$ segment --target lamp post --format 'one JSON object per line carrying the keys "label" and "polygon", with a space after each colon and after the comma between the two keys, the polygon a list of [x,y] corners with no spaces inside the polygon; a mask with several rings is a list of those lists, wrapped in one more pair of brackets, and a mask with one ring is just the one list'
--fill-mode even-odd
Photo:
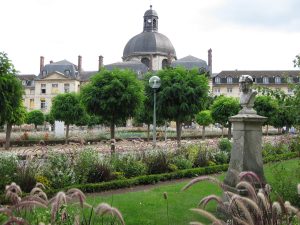
{"label": "lamp post", "polygon": [[149,84],[152,89],[153,89],[154,93],[154,102],[153,119],[153,146],[155,149],[156,145],[156,91],[161,85],[160,78],[157,76],[152,76],[149,80]]}

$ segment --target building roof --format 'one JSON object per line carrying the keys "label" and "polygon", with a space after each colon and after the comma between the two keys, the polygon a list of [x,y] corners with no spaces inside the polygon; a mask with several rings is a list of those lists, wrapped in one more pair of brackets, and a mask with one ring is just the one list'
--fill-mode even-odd
{"label": "building roof", "polygon": [[143,74],[147,72],[148,72],[148,67],[146,65],[139,61],[132,60],[130,61],[119,62],[103,66],[107,69],[110,70],[111,70],[115,68],[122,69],[130,69],[137,73],[139,76],[139,74]]}
{"label": "building roof", "polygon": [[37,76],[33,74],[21,74],[16,76],[21,80],[35,80],[36,77],[37,79]]}
{"label": "building roof", "polygon": [[[54,72],[59,72],[65,75],[70,78],[76,79],[77,78],[79,74],[77,66],[70,62],[66,60],[62,60],[62,61],[55,62],[53,63],[47,64],[43,67],[41,72],[38,77],[40,79],[44,78],[47,74],[50,74]],[[43,74],[43,71],[47,71],[45,72]]]}
{"label": "building roof", "polygon": [[97,71],[84,71],[80,73],[80,80],[83,81],[88,81],[91,77],[97,73],[99,72]]}
{"label": "building roof", "polygon": [[206,69],[204,70],[208,71],[208,66],[206,62],[206,61],[203,60],[195,57],[191,55],[189,55],[187,56],[172,62],[171,65],[173,67],[182,66],[186,68],[186,69],[201,68]]}
{"label": "building roof", "polygon": [[124,49],[123,53],[123,57],[126,58],[130,56],[133,56],[147,54],[156,54],[168,56],[169,54],[174,57],[176,57],[176,53],[174,48],[170,40],[164,35],[160,33],[156,32],[151,32],[145,31],[135,36],[129,40]]}
{"label": "building roof", "polygon": [[233,70],[231,71],[222,71],[215,76],[222,77],[239,77],[242,75],[250,75],[253,77],[279,77],[283,76],[296,77],[300,76],[300,70]]}

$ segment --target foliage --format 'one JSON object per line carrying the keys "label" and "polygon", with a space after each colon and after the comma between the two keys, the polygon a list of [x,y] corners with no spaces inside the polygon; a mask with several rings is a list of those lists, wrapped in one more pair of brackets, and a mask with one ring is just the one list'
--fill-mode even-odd
{"label": "foliage", "polygon": [[29,124],[34,124],[35,126],[36,129],[37,127],[37,125],[42,125],[44,122],[45,118],[43,113],[39,110],[34,110],[32,111],[27,114],[26,123]]}
{"label": "foliage", "polygon": [[274,143],[273,144],[266,142],[262,147],[262,155],[264,156],[268,156],[272,155],[288,153],[290,151],[288,145],[284,143],[280,142]]}
{"label": "foliage", "polygon": [[92,77],[90,82],[81,89],[81,98],[84,105],[86,106],[87,112],[101,117],[105,123],[110,124],[111,134],[111,139],[114,139],[115,132],[114,127],[119,121],[123,121],[135,115],[142,104],[143,98],[143,87],[141,83],[133,72],[128,70],[121,70],[115,69],[111,71],[102,70],[97,74]]}
{"label": "foliage", "polygon": [[79,95],[78,95],[74,93],[66,93],[64,94],[60,94],[56,96],[53,100],[50,114],[52,114],[55,119],[56,120],[60,121],[64,121],[67,127],[66,130],[66,143],[68,139],[69,129],[69,125],[71,124],[75,124],[78,119],[84,115],[84,109],[80,102]]}
{"label": "foliage", "polygon": [[6,53],[0,52],[0,124],[3,124],[10,121],[13,114],[18,108],[22,106],[22,102],[23,88],[21,83],[19,79],[15,76],[17,72],[8,57]]}
{"label": "foliage", "polygon": [[198,124],[203,126],[207,126],[213,123],[213,119],[211,113],[211,111],[209,110],[202,110],[204,111],[200,111],[196,116],[195,119]]}
{"label": "foliage", "polygon": [[20,161],[17,169],[16,178],[14,181],[18,183],[26,193],[30,192],[31,189],[36,185],[36,181],[35,177],[36,171],[40,170],[39,169],[39,165],[33,160],[28,159],[25,161],[21,162]]}
{"label": "foliage", "polygon": [[196,155],[193,162],[194,167],[202,167],[209,166],[209,162],[211,159],[211,155],[209,150],[206,146],[202,145],[200,145]]}
{"label": "foliage", "polygon": [[1,176],[0,183],[0,191],[1,193],[3,189],[4,191],[5,185],[9,184],[15,180],[17,171],[18,163],[18,161],[16,155],[8,153],[0,153],[0,178]]}
{"label": "foliage", "polygon": [[147,154],[143,159],[146,165],[147,165],[149,175],[150,174],[156,174],[169,172],[171,171],[170,164],[170,153],[167,152],[162,150],[158,150]]}
{"label": "foliage", "polygon": [[294,61],[293,59],[294,67],[300,67],[300,55],[296,55]]}
{"label": "foliage", "polygon": [[214,121],[220,124],[224,127],[229,127],[229,137],[231,134],[231,122],[229,122],[229,117],[236,115],[239,111],[240,110],[240,106],[239,101],[235,98],[231,97],[227,97],[222,95],[217,97],[211,106],[210,110]]}
{"label": "foliage", "polygon": [[47,160],[44,165],[40,174],[41,175],[46,177],[49,181],[51,185],[51,188],[61,188],[75,183],[76,179],[75,178],[75,173],[73,169],[73,165],[71,160],[69,156],[67,154],[51,152],[47,154]]}
{"label": "foliage", "polygon": [[82,151],[75,155],[74,164],[74,170],[76,177],[77,183],[86,183],[88,178],[88,176],[92,168],[99,160],[99,153],[96,151],[92,149],[86,149]]}
{"label": "foliage", "polygon": [[117,155],[113,156],[112,160],[112,164],[117,172],[122,172],[126,178],[129,178],[138,176],[145,175],[147,171],[146,165],[141,161],[137,159],[137,158],[130,154],[125,154],[127,155]]}
{"label": "foliage", "polygon": [[171,160],[171,164],[175,165],[178,170],[191,169],[193,167],[193,163],[182,155],[176,155],[178,156],[174,156]]}
{"label": "foliage", "polygon": [[44,118],[45,116],[45,121],[51,124],[52,125],[54,125],[55,121],[55,119],[51,113],[49,113],[45,114]]}
{"label": "foliage", "polygon": [[277,112],[278,108],[278,102],[270,96],[266,95],[263,95],[256,97],[254,104],[254,108],[257,112],[258,115],[264,116],[268,118],[266,122],[264,123],[269,125],[272,124],[272,121]]}
{"label": "foliage", "polygon": [[112,180],[114,179],[113,174],[113,169],[111,165],[107,162],[103,160],[101,161],[99,161],[94,164],[93,165],[90,169],[88,174],[87,181],[89,183],[97,183],[99,182]]}
{"label": "foliage", "polygon": [[181,135],[181,126],[183,122],[190,121],[196,113],[203,109],[203,102],[207,100],[209,87],[208,84],[208,80],[204,74],[199,74],[199,70],[189,70],[179,67],[175,68],[167,68],[163,70],[158,71],[157,75],[161,80],[161,87],[157,91],[157,103],[158,115],[162,118],[168,121],[175,121],[176,125],[177,137],[178,145],[180,145]]}
{"label": "foliage", "polygon": [[230,152],[223,151],[220,151],[216,152],[211,154],[211,155],[213,162],[214,162],[218,165],[221,164],[225,164],[229,163],[230,159]]}
{"label": "foliage", "polygon": [[225,138],[221,138],[218,143],[218,148],[221,152],[225,152],[230,153],[232,148],[232,143],[230,142],[231,141]]}

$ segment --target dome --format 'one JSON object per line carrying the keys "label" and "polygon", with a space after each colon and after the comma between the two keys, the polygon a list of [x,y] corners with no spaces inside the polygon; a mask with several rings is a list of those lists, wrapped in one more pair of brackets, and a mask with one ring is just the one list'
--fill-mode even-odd
{"label": "dome", "polygon": [[168,56],[169,54],[172,56],[176,57],[176,53],[174,48],[170,40],[164,35],[160,33],[156,32],[143,32],[139,34],[130,39],[126,45],[123,52],[123,57],[126,58],[130,56],[140,55],[147,54],[158,54]]}
{"label": "dome", "polygon": [[159,17],[158,16],[158,15],[156,11],[154,10],[152,10],[152,8],[148,10],[144,13],[144,17],[153,16]]}

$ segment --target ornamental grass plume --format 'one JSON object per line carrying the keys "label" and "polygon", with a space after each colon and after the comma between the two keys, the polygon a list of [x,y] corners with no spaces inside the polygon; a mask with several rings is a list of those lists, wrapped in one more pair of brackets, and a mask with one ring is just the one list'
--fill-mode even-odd
{"label": "ornamental grass plume", "polygon": [[[267,184],[256,191],[255,186],[258,184],[262,185],[263,183],[255,173],[246,171],[239,175],[239,181],[236,187],[237,193],[234,193],[227,190],[227,186],[223,184],[215,178],[211,177],[198,177],[189,182],[182,190],[186,190],[193,185],[201,181],[210,181],[216,184],[223,189],[224,193],[223,195],[226,200],[222,200],[220,197],[213,195],[209,195],[201,200],[198,206],[201,208],[191,209],[191,210],[198,213],[212,222],[212,224],[228,224],[224,221],[218,218],[212,214],[204,210],[207,204],[211,201],[216,201],[221,209],[223,210],[227,220],[230,224],[239,225],[281,225],[300,224],[300,211],[288,202],[283,203],[281,199],[278,201],[272,203],[270,196],[271,190],[271,186]],[[191,222],[190,224],[198,225],[202,223],[196,222]],[[239,195],[239,190],[242,190],[243,196]],[[298,192],[300,188],[298,184]]]}
{"label": "ornamental grass plume", "polygon": [[118,209],[110,206],[109,204],[105,203],[100,203],[95,209],[95,214],[97,214],[101,216],[103,216],[107,214],[115,217],[119,220],[122,225],[125,225],[125,222],[121,213]]}
{"label": "ornamental grass plume", "polygon": [[21,189],[16,183],[12,182],[10,185],[6,185],[5,190],[5,197],[10,200],[12,204],[15,204],[21,201],[22,190]]}

